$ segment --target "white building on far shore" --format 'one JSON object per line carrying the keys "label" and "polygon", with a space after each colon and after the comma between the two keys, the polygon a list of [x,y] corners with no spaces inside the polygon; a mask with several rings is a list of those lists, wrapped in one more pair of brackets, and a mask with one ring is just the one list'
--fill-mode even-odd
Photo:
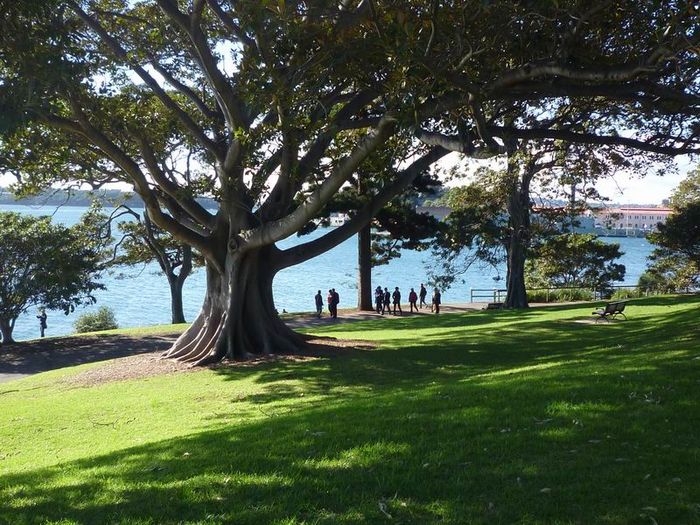
{"label": "white building on far shore", "polygon": [[343,225],[349,219],[349,215],[345,213],[330,213],[330,227],[338,227]]}
{"label": "white building on far shore", "polygon": [[595,218],[595,227],[612,232],[612,234],[617,235],[637,236],[656,231],[658,223],[665,223],[668,217],[672,213],[672,209],[665,207],[618,207],[616,208],[605,208],[598,210],[592,212]]}

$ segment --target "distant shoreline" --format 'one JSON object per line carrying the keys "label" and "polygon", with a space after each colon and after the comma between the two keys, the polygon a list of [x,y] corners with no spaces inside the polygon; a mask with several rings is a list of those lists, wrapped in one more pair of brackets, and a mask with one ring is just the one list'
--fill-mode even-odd
{"label": "distant shoreline", "polygon": [[[145,208],[144,202],[137,194],[124,192],[119,190],[100,190],[93,192],[85,190],[78,190],[69,192],[62,190],[19,199],[16,199],[14,195],[5,188],[0,187],[0,205],[9,205],[34,207],[51,206],[89,207],[95,199],[104,206],[110,207],[121,204],[136,208]],[[197,198],[198,202],[207,209],[218,209],[218,203],[213,199],[209,198]]]}

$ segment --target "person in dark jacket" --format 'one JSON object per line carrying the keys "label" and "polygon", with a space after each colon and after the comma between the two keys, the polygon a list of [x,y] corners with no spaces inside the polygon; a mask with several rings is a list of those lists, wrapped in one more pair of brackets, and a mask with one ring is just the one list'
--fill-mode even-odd
{"label": "person in dark jacket", "polygon": [[382,289],[379,285],[374,292],[374,297],[376,308],[376,312],[379,314],[383,314],[383,302],[384,294]]}
{"label": "person in dark jacket", "polygon": [[425,301],[427,294],[427,290],[424,285],[425,284],[421,283],[419,293],[420,302],[419,304],[420,308],[423,308],[423,306],[427,306],[426,299]]}
{"label": "person in dark jacket", "polygon": [[396,315],[396,311],[398,307],[399,315],[402,315],[402,311],[400,302],[401,300],[401,294],[398,287],[395,287],[395,289],[392,295],[393,303],[393,314]]}
{"label": "person in dark jacket", "polygon": [[437,314],[441,313],[440,312],[441,296],[440,292],[436,287],[435,289],[432,298],[432,306],[431,311],[433,311]]}
{"label": "person in dark jacket", "polygon": [[415,311],[418,312],[418,308],[417,304],[418,296],[414,289],[412,287],[408,297],[410,308],[410,312],[412,313],[415,307]]}
{"label": "person in dark jacket", "polygon": [[36,316],[39,320],[40,328],[40,337],[43,338],[45,337],[45,331],[47,328],[47,316],[46,312],[44,308],[39,309],[40,315]]}
{"label": "person in dark jacket", "polygon": [[315,296],[315,303],[317,315],[318,318],[321,318],[324,302],[323,304],[323,300],[321,290],[318,290],[317,294]]}
{"label": "person in dark jacket", "polygon": [[333,288],[332,290],[333,296],[333,301],[334,305],[333,316],[334,319],[337,319],[338,315],[338,305],[340,301],[339,293]]}
{"label": "person in dark jacket", "polygon": [[382,310],[382,314],[388,311],[391,313],[391,307],[390,309],[391,299],[391,295],[387,288],[385,286],[384,290],[383,301]]}

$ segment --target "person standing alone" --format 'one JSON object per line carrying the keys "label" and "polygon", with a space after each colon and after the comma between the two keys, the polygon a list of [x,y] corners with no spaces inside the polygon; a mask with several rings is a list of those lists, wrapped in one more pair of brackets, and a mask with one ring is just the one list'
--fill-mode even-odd
{"label": "person standing alone", "polygon": [[317,315],[317,318],[321,318],[324,302],[323,304],[323,300],[321,290],[318,290],[317,294],[315,296],[315,303]]}
{"label": "person standing alone", "polygon": [[47,328],[47,316],[46,312],[44,308],[39,309],[40,315],[36,316],[39,320],[40,326],[40,337],[43,338],[45,337],[45,331]]}

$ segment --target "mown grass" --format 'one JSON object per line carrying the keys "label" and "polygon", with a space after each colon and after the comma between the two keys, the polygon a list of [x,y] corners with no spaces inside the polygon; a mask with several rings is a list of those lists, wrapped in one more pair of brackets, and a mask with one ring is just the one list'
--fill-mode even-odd
{"label": "mown grass", "polygon": [[114,335],[133,336],[156,335],[164,335],[179,334],[190,325],[186,323],[183,324],[173,324],[153,325],[141,327],[121,328],[92,332],[87,332],[79,334],[73,334],[66,336],[60,336],[57,338],[64,337],[76,337],[98,335]]}
{"label": "mown grass", "polygon": [[496,311],[363,322],[332,326],[317,333],[381,342],[381,349],[331,358],[209,370],[79,388],[65,380],[84,368],[56,371],[0,386],[0,523],[273,523],[277,524],[356,523],[700,523],[700,338],[698,298],[656,297],[629,302],[627,322],[584,324],[575,321],[590,317],[591,306],[558,306],[522,312]]}

